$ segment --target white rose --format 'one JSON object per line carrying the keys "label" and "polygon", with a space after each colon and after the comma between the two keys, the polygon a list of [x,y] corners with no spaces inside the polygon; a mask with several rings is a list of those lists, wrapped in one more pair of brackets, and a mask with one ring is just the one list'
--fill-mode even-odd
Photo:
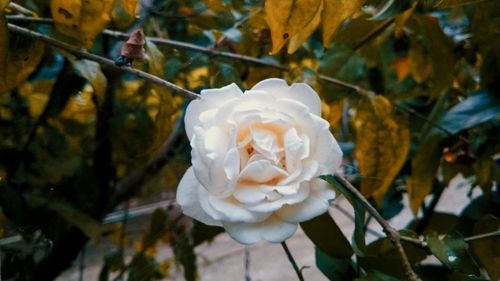
{"label": "white rose", "polygon": [[342,155],[340,148],[329,130],[329,123],[320,117],[321,103],[318,94],[305,83],[296,83],[289,86],[283,79],[266,79],[244,93],[234,83],[219,89],[202,90],[200,99],[192,101],[187,108],[185,119],[185,128],[192,147],[192,165],[180,181],[177,192],[177,200],[185,214],[208,225],[222,226],[232,238],[243,244],[252,244],[259,241],[281,242],[287,239],[296,231],[299,222],[306,221],[327,211],[335,194],[324,181],[316,178],[323,174],[333,174],[340,166]]}

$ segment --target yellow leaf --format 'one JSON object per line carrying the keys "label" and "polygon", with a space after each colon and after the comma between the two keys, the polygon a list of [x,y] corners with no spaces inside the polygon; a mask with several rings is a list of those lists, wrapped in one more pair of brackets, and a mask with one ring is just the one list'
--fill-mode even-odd
{"label": "yellow leaf", "polygon": [[292,13],[289,23],[290,29],[289,33],[290,35],[290,39],[288,47],[288,53],[291,54],[295,52],[308,38],[314,31],[319,25],[321,20],[321,14],[323,10],[323,0],[310,0],[306,1],[296,1],[296,6],[293,10],[298,11]]}
{"label": "yellow leaf", "polygon": [[3,11],[8,5],[10,1],[11,0],[0,0],[0,13],[4,12]]}
{"label": "yellow leaf", "polygon": [[131,25],[136,19],[136,12],[138,0],[115,0],[115,4],[111,14],[112,20],[115,26],[119,29],[124,29]]}
{"label": "yellow leaf", "polygon": [[204,1],[208,8],[216,12],[222,12],[226,10],[226,7],[224,3],[220,0],[204,0]]}
{"label": "yellow leaf", "polygon": [[368,197],[373,196],[379,203],[383,198],[383,196],[406,160],[409,149],[410,137],[408,122],[406,117],[397,115],[394,111],[393,106],[384,96],[375,96],[363,101],[358,108],[354,120],[354,125],[356,133],[356,145],[355,156],[359,163],[360,172],[362,176],[361,183],[361,192]]}
{"label": "yellow leaf", "polygon": [[414,2],[411,7],[399,15],[395,17],[395,24],[394,33],[397,38],[401,38],[403,34],[403,30],[404,26],[412,14],[416,7],[418,3],[419,2]]}
{"label": "yellow leaf", "polygon": [[343,22],[357,11],[358,11],[361,6],[364,2],[364,0],[325,0],[324,8],[322,15],[322,25],[323,33],[322,31],[323,44],[324,48],[327,48],[334,35],[336,31]]}
{"label": "yellow leaf", "polygon": [[310,35],[320,23],[321,12],[323,8],[323,0],[267,0],[264,7],[265,17],[271,31],[271,35],[273,44],[272,53],[275,54],[280,51],[287,41],[290,40],[290,45],[287,52],[291,53],[297,49]]}
{"label": "yellow leaf", "polygon": [[[30,74],[34,71],[41,60],[43,54],[44,46],[40,41],[33,40],[20,37],[13,40],[11,40],[6,24],[7,24],[4,16],[0,14],[0,93],[5,93],[18,86],[22,82],[28,78]],[[10,41],[14,42],[9,45]]]}
{"label": "yellow leaf", "polygon": [[441,154],[440,141],[439,136],[435,135],[428,139],[420,146],[412,160],[412,172],[407,181],[407,188],[411,209],[415,215],[417,214],[420,207],[425,198],[430,192],[439,166]]}
{"label": "yellow leaf", "polygon": [[89,48],[92,46],[94,38],[104,29],[111,19],[111,11],[114,6],[114,0],[51,0],[51,11],[57,30],[65,35],[75,39],[84,44],[85,47]]}
{"label": "yellow leaf", "polygon": [[275,54],[283,47],[290,35],[286,33],[287,28],[287,24],[292,12],[293,5],[295,1],[293,0],[267,0],[264,5],[265,17],[270,29],[271,33],[273,47],[272,48],[272,53]]}

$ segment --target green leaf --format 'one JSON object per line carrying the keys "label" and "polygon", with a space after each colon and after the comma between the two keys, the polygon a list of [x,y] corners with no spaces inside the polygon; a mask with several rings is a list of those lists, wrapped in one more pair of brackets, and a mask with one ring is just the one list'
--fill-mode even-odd
{"label": "green leaf", "polygon": [[355,281],[400,281],[401,279],[396,278],[392,276],[390,276],[378,271],[372,271],[365,276],[364,277],[355,279]]}
{"label": "green leaf", "polygon": [[[360,257],[357,259],[359,264],[365,271],[377,271],[394,276],[403,277],[405,273],[402,262],[397,250],[390,239],[386,237],[384,237],[369,244],[366,249],[366,256]],[[409,243],[403,243],[403,247],[410,263],[413,264],[421,261],[426,258],[428,254],[426,250]],[[419,237],[413,231],[407,230],[401,230],[400,233],[405,236],[415,238]]]}
{"label": "green leaf", "polygon": [[448,130],[452,133],[455,134],[463,130],[469,129],[478,126],[487,122],[495,121],[500,115],[500,99],[487,90],[482,90],[470,96],[456,105],[446,112],[439,122],[439,125]]}
{"label": "green leaf", "polygon": [[321,175],[320,178],[335,186],[335,189],[342,193],[346,197],[353,207],[355,212],[355,227],[353,235],[353,244],[352,246],[357,256],[364,256],[366,251],[365,232],[364,228],[365,218],[365,211],[364,207],[359,200],[358,200],[341,184],[335,179],[333,175]]}
{"label": "green leaf", "polygon": [[334,281],[348,281],[353,279],[355,275],[354,269],[349,258],[335,258],[323,252],[318,248],[315,248],[315,254],[316,264],[318,268],[329,280]]}
{"label": "green leaf", "polygon": [[361,191],[364,196],[369,197],[374,197],[378,203],[381,203],[384,195],[401,169],[406,160],[410,144],[410,136],[408,120],[405,116],[394,113],[394,107],[388,99],[382,96],[374,96],[362,101],[358,107],[354,119],[354,125],[356,132],[356,141],[355,156],[359,163],[360,172],[362,176],[361,181]]}
{"label": "green leaf", "polygon": [[312,219],[301,223],[301,227],[309,238],[323,253],[335,258],[345,258],[350,259],[353,253],[351,246],[338,226],[328,213],[325,213]]}
{"label": "green leaf", "polygon": [[469,252],[468,245],[461,236],[455,233],[439,236],[434,231],[426,235],[426,241],[432,253],[445,265],[452,270],[466,274],[478,275],[479,271],[476,263]]}
{"label": "green leaf", "polygon": [[121,269],[124,265],[124,254],[123,250],[119,249],[106,253],[104,257],[106,266],[107,266],[110,271],[116,271]]}
{"label": "green leaf", "polygon": [[[470,242],[474,255],[478,261],[486,270],[491,280],[500,280],[500,235],[474,240]],[[487,215],[475,224],[473,234],[476,235],[500,230],[500,219],[492,215]]]}

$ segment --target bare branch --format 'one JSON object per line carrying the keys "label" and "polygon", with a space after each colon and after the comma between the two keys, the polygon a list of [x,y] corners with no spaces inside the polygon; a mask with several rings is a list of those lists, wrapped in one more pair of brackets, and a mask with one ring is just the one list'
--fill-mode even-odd
{"label": "bare branch", "polygon": [[290,262],[300,281],[304,281],[305,280],[302,273],[288,247],[286,243],[287,242],[281,242],[281,244]]}
{"label": "bare branch", "polygon": [[36,39],[50,45],[66,51],[80,58],[91,60],[108,67],[114,69],[127,73],[132,74],[143,79],[167,88],[189,99],[195,99],[200,97],[200,95],[180,87],[175,84],[148,73],[131,67],[120,67],[116,65],[114,61],[101,56],[90,53],[84,49],[69,44],[32,30],[8,23],[8,27],[10,31],[18,34]]}

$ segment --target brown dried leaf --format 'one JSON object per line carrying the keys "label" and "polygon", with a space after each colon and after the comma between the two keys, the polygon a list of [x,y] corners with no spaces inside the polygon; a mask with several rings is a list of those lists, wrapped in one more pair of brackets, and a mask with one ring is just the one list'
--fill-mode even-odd
{"label": "brown dried leaf", "polygon": [[379,202],[382,200],[383,196],[400,170],[406,159],[409,150],[410,140],[409,126],[407,118],[396,114],[390,101],[382,96],[375,96],[363,101],[358,108],[354,120],[354,125],[356,132],[356,145],[355,156],[359,163],[360,171],[362,175],[361,186],[361,192],[368,197],[372,196]]}

